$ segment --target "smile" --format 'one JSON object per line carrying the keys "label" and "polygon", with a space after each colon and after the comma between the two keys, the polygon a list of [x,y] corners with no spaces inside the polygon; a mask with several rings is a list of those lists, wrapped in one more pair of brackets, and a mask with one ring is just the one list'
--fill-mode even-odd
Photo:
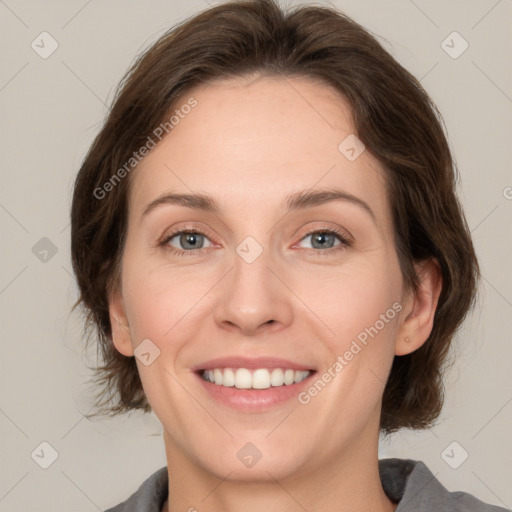
{"label": "smile", "polygon": [[210,382],[219,386],[230,387],[234,387],[238,389],[267,389],[271,387],[278,387],[303,382],[312,372],[308,370],[299,370],[276,368],[269,369],[265,368],[260,368],[252,370],[245,368],[217,368],[213,369],[203,370],[199,373],[204,381]]}

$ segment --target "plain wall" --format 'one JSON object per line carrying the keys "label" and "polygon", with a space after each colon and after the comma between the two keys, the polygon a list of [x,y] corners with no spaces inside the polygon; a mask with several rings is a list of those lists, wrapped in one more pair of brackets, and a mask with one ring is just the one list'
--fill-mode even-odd
{"label": "plain wall", "polygon": [[[0,2],[0,21],[2,65],[0,73],[1,157],[0,220],[3,232],[0,283],[1,322],[0,413],[0,510],[52,512],[103,510],[127,499],[150,474],[166,464],[160,423],[155,416],[135,414],[121,418],[93,422],[83,418],[92,404],[87,365],[96,364],[96,352],[82,353],[81,317],[68,314],[78,294],[71,272],[69,214],[73,178],[106,113],[117,83],[139,52],[177,22],[209,6],[201,0],[14,1]],[[512,353],[512,283],[511,262],[512,178],[510,163],[512,84],[510,67],[512,4],[509,0],[385,1],[340,0],[331,3],[376,34],[393,56],[419,79],[442,111],[461,176],[460,194],[482,268],[483,277],[480,302],[455,339],[456,363],[446,377],[446,404],[437,426],[428,432],[400,432],[381,444],[380,456],[421,459],[448,489],[470,492],[485,502],[512,508],[512,391],[510,365]],[[440,44],[455,30],[470,44],[466,51],[456,59],[447,54]],[[58,49],[44,60],[30,45],[45,30],[58,42]],[[47,469],[42,469],[30,455],[45,441],[55,449],[59,458]],[[460,457],[462,447],[470,456],[455,470],[446,463],[446,447],[457,441],[455,456]]]}

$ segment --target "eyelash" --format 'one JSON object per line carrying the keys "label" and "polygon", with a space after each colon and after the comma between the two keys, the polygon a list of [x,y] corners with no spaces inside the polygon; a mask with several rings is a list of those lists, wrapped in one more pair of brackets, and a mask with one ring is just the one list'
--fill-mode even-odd
{"label": "eyelash", "polygon": [[[344,250],[353,244],[349,241],[344,234],[333,228],[319,228],[305,234],[300,241],[309,236],[320,233],[334,235],[340,240],[341,244],[338,246],[326,249],[308,249],[316,256],[328,256],[341,250]],[[175,231],[169,235],[165,235],[163,239],[158,242],[158,246],[162,247],[174,255],[181,256],[195,255],[204,249],[186,251],[180,250],[168,245],[169,241],[173,239],[177,235],[185,233],[190,234],[199,234],[209,238],[205,233],[195,228],[189,229],[186,228]]]}

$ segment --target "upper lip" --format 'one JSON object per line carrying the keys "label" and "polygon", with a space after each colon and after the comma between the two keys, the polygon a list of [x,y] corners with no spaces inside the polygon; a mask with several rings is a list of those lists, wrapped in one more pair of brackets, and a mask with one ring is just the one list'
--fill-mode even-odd
{"label": "upper lip", "polygon": [[251,358],[240,356],[230,356],[212,359],[195,365],[192,369],[193,371],[208,370],[218,368],[244,368],[249,369],[272,368],[277,368],[292,369],[296,371],[301,371],[314,370],[311,366],[293,362],[285,359],[272,357],[261,357]]}

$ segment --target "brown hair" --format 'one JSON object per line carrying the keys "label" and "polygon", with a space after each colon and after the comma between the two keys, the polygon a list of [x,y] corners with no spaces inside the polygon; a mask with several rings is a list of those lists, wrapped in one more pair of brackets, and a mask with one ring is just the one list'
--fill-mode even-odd
{"label": "brown hair", "polygon": [[[446,139],[441,115],[418,81],[393,58],[368,31],[343,14],[327,7],[301,6],[287,13],[272,0],[242,1],[221,4],[202,12],[171,29],[137,59],[119,85],[110,112],[84,160],[76,179],[72,208],[72,261],[80,292],[75,308],[81,304],[87,315],[84,331],[89,339],[92,332],[97,334],[104,364],[96,368],[96,382],[101,384],[99,411],[113,416],[136,408],[150,413],[151,408],[143,390],[134,358],[121,355],[112,344],[107,293],[117,286],[126,230],[130,174],[117,172],[148,141],[148,136],[166,119],[179,98],[196,86],[216,79],[259,72],[271,75],[312,77],[330,85],[346,97],[352,108],[356,134],[386,170],[386,186],[392,212],[396,249],[407,290],[416,290],[421,283],[412,263],[433,257],[440,263],[443,285],[430,336],[420,348],[408,355],[395,356],[383,397],[380,429],[387,435],[401,428],[424,429],[430,427],[440,414],[444,398],[442,378],[452,338],[474,303],[480,272],[469,230],[455,191],[457,170]],[[115,173],[125,178],[113,182]]]}

